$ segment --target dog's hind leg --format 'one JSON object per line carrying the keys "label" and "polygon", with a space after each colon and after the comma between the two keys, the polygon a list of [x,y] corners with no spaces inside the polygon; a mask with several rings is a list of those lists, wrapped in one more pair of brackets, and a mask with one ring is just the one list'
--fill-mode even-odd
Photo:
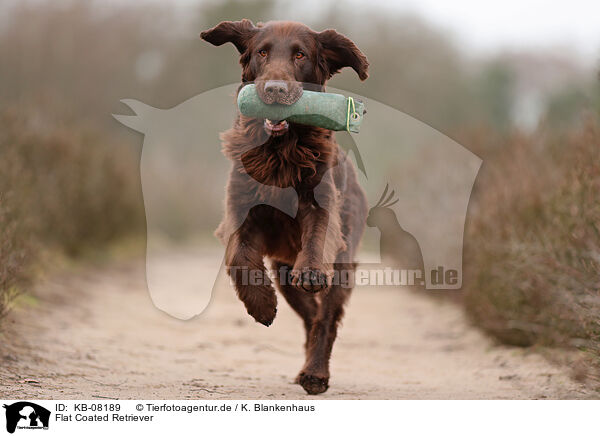
{"label": "dog's hind leg", "polygon": [[305,389],[308,394],[318,394],[327,391],[330,374],[329,369],[329,362],[334,342],[336,338],[338,326],[344,314],[344,305],[352,289],[342,287],[340,284],[335,284],[327,291],[321,294],[321,303],[308,336],[308,342],[306,362],[296,381]]}

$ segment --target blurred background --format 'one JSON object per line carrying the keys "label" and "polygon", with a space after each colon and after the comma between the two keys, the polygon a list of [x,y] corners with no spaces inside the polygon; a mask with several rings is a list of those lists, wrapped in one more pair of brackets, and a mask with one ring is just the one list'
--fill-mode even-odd
{"label": "blurred background", "polygon": [[352,38],[370,60],[370,79],[361,84],[352,73],[339,75],[330,82],[331,86],[364,95],[413,116],[462,144],[484,160],[470,204],[465,233],[465,276],[457,304],[462,304],[474,323],[505,344],[579,351],[573,366],[576,378],[600,384],[600,201],[600,128],[597,121],[600,110],[600,29],[594,4],[575,1],[551,5],[539,1],[485,5],[464,1],[447,5],[431,1],[382,2],[288,1],[84,1],[4,0],[0,5],[0,311],[6,312],[15,296],[51,267],[54,258],[89,261],[123,252],[144,255],[145,221],[139,171],[142,136],[118,124],[110,114],[129,112],[118,100],[131,97],[158,108],[170,108],[201,92],[240,80],[234,46],[216,49],[198,39],[199,32],[223,20],[249,18],[256,22],[286,18],[302,21],[316,30],[334,28]]}

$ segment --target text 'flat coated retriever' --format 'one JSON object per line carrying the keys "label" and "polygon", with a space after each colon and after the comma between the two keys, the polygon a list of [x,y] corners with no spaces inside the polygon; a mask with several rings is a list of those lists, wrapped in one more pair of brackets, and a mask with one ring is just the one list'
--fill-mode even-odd
{"label": "text 'flat coated retriever'", "polygon": [[[302,319],[306,330],[306,361],[296,380],[309,394],[320,394],[328,389],[330,355],[351,286],[342,286],[332,279],[337,274],[355,270],[354,257],[364,229],[368,208],[364,192],[358,183],[354,166],[339,147],[331,130],[284,121],[248,118],[239,113],[232,128],[222,134],[224,153],[233,163],[226,191],[225,216],[216,233],[226,246],[225,263],[239,297],[252,317],[261,324],[269,327],[276,315],[277,298],[271,282],[249,283],[246,272],[250,270],[269,276],[264,263],[265,258],[270,259],[271,277],[280,277],[274,283],[286,300]],[[362,81],[368,77],[368,61],[352,41],[334,30],[317,32],[302,24],[293,22],[271,22],[255,25],[246,19],[234,22],[227,21],[201,33],[201,38],[216,46],[229,42],[234,44],[241,56],[242,84],[255,83],[259,97],[267,104],[294,104],[306,89],[323,92],[326,81],[344,67],[352,67]],[[274,207],[262,204],[247,211],[249,204],[257,204],[277,191],[272,188],[292,188],[297,194],[297,213],[293,217]],[[248,175],[258,183],[248,184]]]}

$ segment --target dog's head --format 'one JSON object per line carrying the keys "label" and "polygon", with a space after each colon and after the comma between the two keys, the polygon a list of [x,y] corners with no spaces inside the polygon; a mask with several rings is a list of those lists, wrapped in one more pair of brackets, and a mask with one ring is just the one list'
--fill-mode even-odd
{"label": "dog's head", "polygon": [[[251,21],[245,19],[240,21],[225,21],[212,28],[201,33],[200,37],[214,45],[219,46],[227,42],[233,43],[239,52],[242,69],[242,82],[255,82],[259,96],[265,103],[294,104],[300,97],[304,89],[321,90],[330,77],[345,67],[352,67],[362,81],[368,77],[368,62],[365,56],[350,39],[333,30],[317,32],[300,23],[275,21],[255,26]],[[286,121],[266,120],[265,127],[271,135],[284,134],[288,127]]]}

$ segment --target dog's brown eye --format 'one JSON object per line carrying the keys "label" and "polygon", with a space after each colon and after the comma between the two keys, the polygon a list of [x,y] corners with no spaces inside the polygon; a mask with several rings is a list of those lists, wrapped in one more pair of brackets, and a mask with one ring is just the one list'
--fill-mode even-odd
{"label": "dog's brown eye", "polygon": [[302,51],[298,51],[295,56],[296,59],[301,59],[305,57],[305,55]]}
{"label": "dog's brown eye", "polygon": [[263,49],[261,50],[259,50],[258,53],[261,57],[266,57],[267,55],[267,51]]}

